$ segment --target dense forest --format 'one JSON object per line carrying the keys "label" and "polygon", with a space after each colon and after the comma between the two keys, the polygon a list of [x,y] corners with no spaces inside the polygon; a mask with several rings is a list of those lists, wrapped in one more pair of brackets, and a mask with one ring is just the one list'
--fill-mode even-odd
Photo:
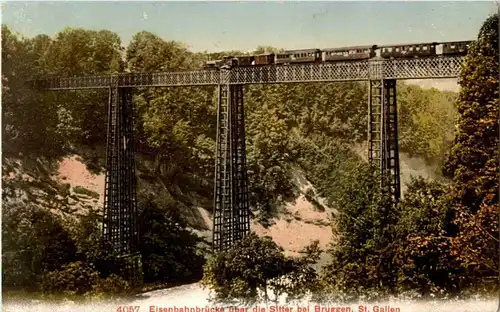
{"label": "dense forest", "polygon": [[[306,248],[302,258],[287,257],[273,240],[252,234],[227,254],[211,255],[200,237],[193,232],[184,214],[190,207],[199,206],[210,212],[212,208],[216,118],[216,91],[214,87],[138,88],[134,93],[141,251],[145,283],[186,283],[202,279],[203,284],[215,290],[219,299],[249,299],[268,298],[268,286],[278,293],[300,296],[312,291],[321,299],[398,294],[445,296],[498,290],[498,110],[498,19],[496,15],[486,20],[468,55],[459,79],[460,93],[437,91],[397,82],[400,152],[423,159],[436,171],[436,180],[414,179],[406,188],[403,198],[397,207],[391,207],[383,191],[373,187],[371,170],[358,150],[367,140],[367,85],[360,82],[245,86],[246,147],[252,217],[265,227],[272,225],[273,216],[281,214],[283,204],[297,197],[298,191],[291,179],[298,167],[314,186],[316,196],[338,211],[328,221],[334,234],[330,250],[332,262],[320,270],[311,268],[321,252],[316,242]],[[52,179],[58,163],[68,155],[79,155],[92,173],[100,173],[104,168],[107,91],[97,90],[58,92],[39,92],[25,82],[44,75],[75,76],[132,72],[168,71],[198,68],[207,60],[240,52],[234,51],[215,54],[190,52],[183,43],[163,39],[147,31],[138,32],[125,49],[116,33],[105,30],[65,29],[52,38],[45,35],[27,38],[2,25],[2,276],[4,292],[24,291],[49,296],[62,293],[68,296],[115,296],[130,291],[131,286],[109,267],[110,255],[101,251],[101,208],[95,202],[81,209],[74,206],[75,190]],[[256,52],[278,50],[273,47],[257,47]]]}

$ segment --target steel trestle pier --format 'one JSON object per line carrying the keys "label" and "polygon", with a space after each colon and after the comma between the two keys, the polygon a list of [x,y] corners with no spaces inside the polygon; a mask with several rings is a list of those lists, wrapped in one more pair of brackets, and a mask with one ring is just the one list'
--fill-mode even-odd
{"label": "steel trestle pier", "polygon": [[[248,194],[248,182],[246,166],[246,156],[243,101],[243,85],[222,84],[219,86],[217,116],[217,132],[216,155],[214,195],[213,230],[213,251],[226,251],[236,242],[248,234],[250,229],[250,216]],[[231,74],[229,70],[223,70],[224,82],[228,82]]]}
{"label": "steel trestle pier", "polygon": [[107,146],[107,156],[105,187],[103,229],[103,239],[121,259],[121,265],[119,269],[122,275],[135,283],[141,283],[142,277],[141,257],[138,251],[139,236],[138,231],[136,193],[135,158],[135,146],[133,132],[132,88],[119,88],[115,85],[110,85],[109,92]]}
{"label": "steel trestle pier", "polygon": [[398,138],[397,108],[396,97],[396,80],[371,80],[369,84],[369,113],[368,136],[368,156],[369,162],[373,167],[378,169],[380,176],[381,187],[385,187],[390,193],[395,203],[399,202],[400,194],[400,174],[399,161]]}

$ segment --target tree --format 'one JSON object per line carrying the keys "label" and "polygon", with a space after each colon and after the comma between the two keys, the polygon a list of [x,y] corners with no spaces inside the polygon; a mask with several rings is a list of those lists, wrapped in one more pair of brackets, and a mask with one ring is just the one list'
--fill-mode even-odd
{"label": "tree", "polygon": [[[204,275],[201,283],[215,292],[215,299],[222,302],[237,299],[248,303],[263,300],[269,300],[268,288],[281,293],[290,293],[297,296],[302,294],[308,284],[303,280],[307,277],[314,279],[316,274],[313,269],[309,268],[309,264],[317,260],[318,252],[315,243],[303,252],[313,259],[293,259],[285,257],[282,249],[269,237],[260,238],[255,233],[251,233],[232,247],[229,251],[215,254],[207,263],[204,268]],[[300,285],[299,281],[306,284]]]}
{"label": "tree", "polygon": [[477,41],[472,44],[466,57],[464,67],[460,74],[459,83],[461,89],[458,99],[457,107],[459,114],[455,143],[451,150],[446,166],[446,172],[453,177],[460,203],[469,208],[473,212],[477,211],[485,198],[490,193],[495,195],[488,199],[488,203],[498,203],[498,170],[499,162],[498,114],[499,110],[498,69],[498,15],[493,15],[485,21],[479,33]]}
{"label": "tree", "polygon": [[[110,74],[123,72],[124,64],[122,57],[123,49],[120,38],[115,33],[105,30],[96,31],[77,28],[67,28],[57,34],[43,57],[43,61],[46,66],[45,71],[53,75],[66,76],[78,76],[87,75]],[[59,131],[65,135],[66,145],[76,144],[94,148],[106,142],[106,128],[107,120],[106,107],[108,100],[108,92],[100,90],[86,90],[85,92],[77,91],[58,94],[55,100],[56,106],[52,113],[59,118]]]}
{"label": "tree", "polygon": [[399,206],[400,215],[396,227],[396,254],[395,269],[398,273],[398,291],[417,290],[422,296],[448,294],[459,291],[461,286],[461,276],[464,272],[460,265],[460,261],[451,253],[451,238],[456,232],[456,227],[452,222],[453,215],[452,202],[450,197],[451,191],[451,186],[435,181],[429,181],[419,178],[413,180],[409,185],[406,193]]}
{"label": "tree", "polygon": [[454,125],[456,118],[456,109],[454,105],[456,94],[448,91],[441,92],[436,89],[425,90],[417,86],[409,85],[402,83],[398,83],[397,89],[399,121],[399,143],[401,151],[409,154],[410,157],[421,157],[430,162],[439,163],[448,149],[449,149],[454,138]]}
{"label": "tree", "polygon": [[451,151],[445,167],[445,172],[453,177],[456,200],[457,223],[460,231],[458,235],[453,241],[453,251],[460,258],[471,275],[472,280],[481,284],[491,280],[493,289],[498,286],[497,277],[500,271],[498,262],[499,246],[498,233],[499,229],[498,214],[500,208],[498,191],[499,187],[498,177],[499,159],[500,154],[498,133],[499,129],[498,118],[500,101],[498,86],[499,82],[498,13],[486,19],[479,32],[477,40],[471,45],[462,70],[459,81],[461,88],[457,104],[459,115],[455,143]]}
{"label": "tree", "polygon": [[43,36],[38,36],[31,40],[19,36],[11,32],[7,26],[2,25],[2,127],[3,132],[2,139],[5,154],[18,156],[22,154],[26,155],[49,156],[60,155],[63,139],[57,132],[57,123],[56,104],[52,102],[53,96],[49,94],[39,94],[25,83],[39,76],[42,72],[44,50],[51,41]]}
{"label": "tree", "polygon": [[277,53],[285,50],[283,49],[277,48],[270,46],[257,46],[257,47],[254,52],[254,54],[258,54],[273,53]]}
{"label": "tree", "polygon": [[361,165],[350,173],[349,177],[341,187],[339,194],[339,213],[332,224],[332,228],[336,241],[332,247],[331,253],[333,258],[331,263],[323,270],[322,279],[331,291],[341,293],[347,296],[358,296],[362,294],[366,294],[366,290],[373,289],[380,291],[392,291],[395,286],[395,274],[393,267],[395,244],[394,239],[395,235],[394,230],[398,215],[390,197],[378,187],[377,179],[371,168],[365,165]]}
{"label": "tree", "polygon": [[201,277],[204,260],[203,256],[199,255],[196,248],[199,238],[188,230],[186,222],[180,215],[174,203],[162,207],[150,198],[146,198],[146,200],[140,202],[139,208],[140,216],[140,239],[139,250],[142,256],[144,280],[146,282],[179,282],[184,281],[199,280]]}
{"label": "tree", "polygon": [[66,28],[58,33],[44,56],[44,60],[47,65],[47,71],[54,74],[65,76],[79,76],[121,72],[123,68],[123,62],[121,58],[122,49],[120,37],[116,34],[107,30],[95,31],[78,28]]}
{"label": "tree", "polygon": [[35,289],[39,280],[42,273],[60,269],[64,265],[75,260],[77,250],[74,241],[63,227],[60,219],[47,210],[31,205],[18,204],[3,205],[2,214],[2,259],[3,271],[2,280],[5,288],[20,288]]}
{"label": "tree", "polygon": [[[213,171],[216,123],[215,88],[211,87],[197,88],[188,88],[152,89],[139,89],[134,98],[136,114],[136,133],[141,151],[146,149],[156,162],[154,172],[167,179],[170,184],[177,184],[183,187],[195,184],[205,184],[209,181],[213,181]],[[135,34],[127,50],[127,68],[132,71],[166,71],[183,70],[200,66],[203,58],[199,54],[195,55],[188,51],[184,45],[174,41],[167,41],[151,33],[143,31]],[[211,190],[208,196],[213,196]]]}
{"label": "tree", "polygon": [[175,41],[166,41],[154,34],[146,31],[142,31],[134,35],[129,45],[126,50],[126,58],[127,68],[133,72],[147,72],[180,70],[185,69],[192,68],[193,64],[190,63],[191,59],[191,54],[183,44]]}

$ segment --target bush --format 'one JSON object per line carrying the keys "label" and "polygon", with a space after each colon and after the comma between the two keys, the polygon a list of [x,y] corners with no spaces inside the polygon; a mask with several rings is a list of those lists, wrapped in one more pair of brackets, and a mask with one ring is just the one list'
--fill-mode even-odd
{"label": "bush", "polygon": [[72,295],[81,295],[90,291],[98,279],[98,272],[91,268],[87,264],[80,262],[74,262],[63,266],[61,270],[50,271],[44,274],[42,280],[42,291],[45,293],[66,293]]}
{"label": "bush", "polygon": [[[249,304],[262,300],[269,300],[268,289],[272,290],[277,298],[278,294],[286,293],[293,297],[299,297],[307,291],[308,281],[314,283],[315,273],[308,265],[310,260],[296,260],[285,257],[282,249],[268,237],[259,238],[256,234],[252,233],[227,252],[218,253],[208,261],[204,268],[204,275],[201,283],[215,292],[215,301],[239,300]],[[307,252],[314,255],[316,249],[311,250]],[[317,255],[311,257],[313,261],[317,260]]]}
{"label": "bush", "polygon": [[44,209],[31,205],[14,204],[2,206],[2,277],[4,289],[15,288],[36,289],[42,272],[58,270],[76,259],[76,247],[74,241],[62,225],[61,219]]}
{"label": "bush", "polygon": [[116,274],[112,274],[105,278],[99,278],[99,273],[84,262],[74,262],[63,267],[62,270],[51,271],[44,274],[42,280],[42,291],[48,295],[58,295],[62,294],[73,298],[77,298],[83,296],[97,298],[110,298],[120,296],[125,294],[132,289],[128,282]]}
{"label": "bush", "polygon": [[103,279],[98,279],[92,288],[92,292],[90,294],[95,297],[99,297],[110,298],[117,297],[128,293],[131,289],[130,284],[122,278],[115,274],[110,274],[107,278]]}

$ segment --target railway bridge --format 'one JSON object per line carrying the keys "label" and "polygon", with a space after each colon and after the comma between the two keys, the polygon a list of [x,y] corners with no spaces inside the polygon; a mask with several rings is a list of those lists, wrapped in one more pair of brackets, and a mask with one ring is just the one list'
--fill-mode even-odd
{"label": "railway bridge", "polygon": [[153,73],[131,73],[102,76],[74,77],[55,77],[37,80],[34,84],[38,89],[57,91],[100,88],[109,90],[105,194],[103,228],[103,238],[127,261],[126,270],[129,280],[141,275],[137,218],[135,159],[133,125],[132,90],[139,87],[173,87],[218,85],[217,127],[213,226],[213,248],[217,251],[225,251],[250,231],[250,221],[246,161],[243,86],[247,84],[297,83],[316,82],[369,81],[369,100],[367,104],[368,124],[368,158],[370,163],[379,169],[382,184],[389,189],[395,204],[400,197],[400,178],[396,97],[396,79],[421,79],[454,78],[458,76],[463,60],[462,56],[442,56],[408,59],[375,59],[343,62],[239,67],[223,67],[219,69]]}

